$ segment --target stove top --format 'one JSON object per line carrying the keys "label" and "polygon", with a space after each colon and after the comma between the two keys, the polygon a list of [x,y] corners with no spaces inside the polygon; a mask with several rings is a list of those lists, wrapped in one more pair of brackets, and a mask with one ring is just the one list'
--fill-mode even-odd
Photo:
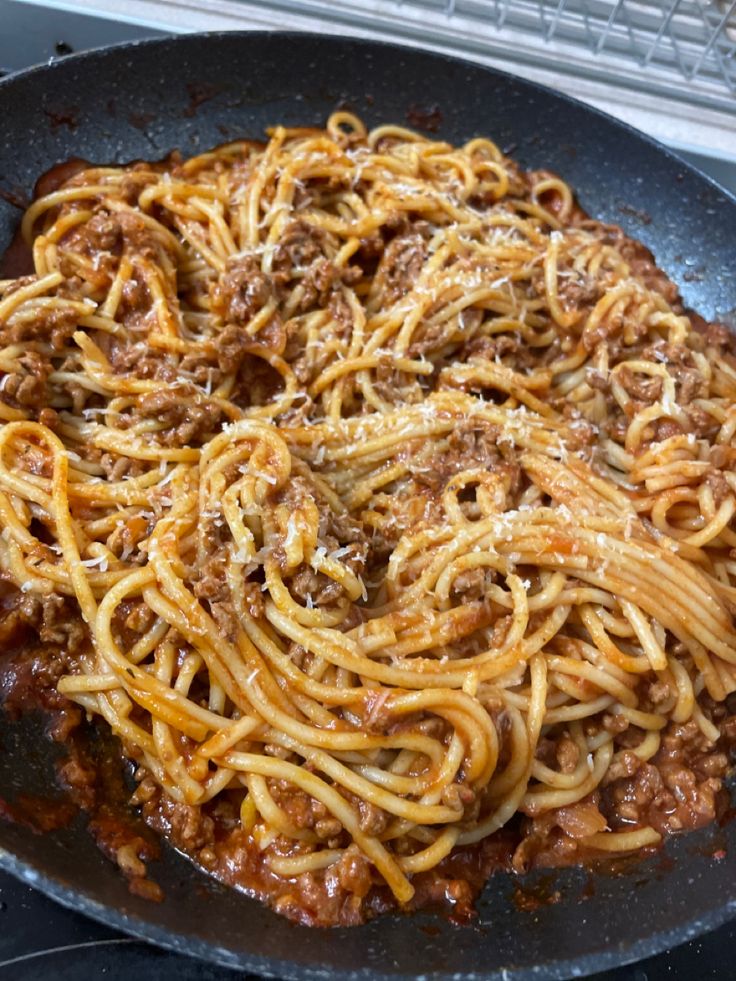
{"label": "stove top", "polygon": [[[235,977],[248,981],[257,979],[151,947],[146,943],[122,935],[62,907],[0,871],[0,981],[74,981],[103,977],[108,981],[170,981],[232,981]],[[71,12],[0,0],[0,73],[5,73],[84,49],[160,34],[152,29]],[[686,981],[731,978],[731,953],[736,943],[736,922],[699,939],[640,963],[595,975],[592,981]]]}
{"label": "stove top", "polygon": [[[254,976],[241,974],[156,948],[107,928],[62,907],[4,873],[0,873],[0,981],[84,981],[103,978],[107,981],[225,981],[259,981]],[[700,939],[639,963],[594,975],[589,981],[724,981],[733,977],[731,954],[736,943],[736,923],[731,923]],[[458,928],[458,942],[462,942],[462,928]]]}

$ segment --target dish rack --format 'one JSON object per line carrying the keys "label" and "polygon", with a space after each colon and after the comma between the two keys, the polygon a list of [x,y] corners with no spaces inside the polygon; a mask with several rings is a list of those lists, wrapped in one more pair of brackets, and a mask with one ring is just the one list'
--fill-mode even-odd
{"label": "dish rack", "polygon": [[377,37],[447,51],[503,68],[568,92],[621,118],[680,149],[736,163],[736,0],[77,0],[44,5],[65,7],[175,31],[248,28],[292,28]]}
{"label": "dish rack", "polygon": [[469,53],[502,54],[510,52],[515,60],[542,63],[553,69],[577,72],[621,85],[657,89],[692,102],[734,111],[736,91],[736,0],[529,0],[322,0],[256,0],[258,6],[342,21],[347,25],[376,29],[384,33],[452,45]]}

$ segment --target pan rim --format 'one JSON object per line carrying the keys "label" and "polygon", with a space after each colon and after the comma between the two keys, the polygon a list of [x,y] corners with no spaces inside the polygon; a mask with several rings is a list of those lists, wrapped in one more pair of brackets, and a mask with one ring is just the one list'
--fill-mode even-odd
{"label": "pan rim", "polygon": [[322,967],[252,954],[235,953],[202,939],[155,924],[96,900],[82,889],[67,886],[58,878],[46,873],[0,846],[0,869],[66,908],[141,941],[151,943],[175,953],[227,968],[251,972],[257,976],[285,981],[419,981],[553,981],[562,981],[632,964],[709,933],[736,917],[736,896],[706,914],[686,921],[679,926],[657,931],[622,948],[616,947],[583,955],[548,960],[543,964],[520,967],[501,967],[488,972],[447,972],[443,970],[424,974],[378,973],[372,966],[351,970],[336,969],[327,965]]}
{"label": "pan rim", "polygon": [[36,75],[52,73],[68,65],[114,54],[172,44],[183,45],[188,42],[218,41],[256,37],[289,40],[305,39],[338,46],[347,42],[361,46],[417,54],[461,66],[482,70],[501,78],[519,82],[537,92],[574,106],[617,127],[629,136],[641,141],[663,154],[672,162],[695,174],[725,196],[728,201],[736,206],[736,194],[721,185],[718,181],[660,141],[641,130],[603,110],[571,95],[507,70],[465,57],[403,43],[345,33],[327,35],[305,30],[244,30],[170,33],[148,38],[141,38],[95,47],[29,66],[0,78],[0,96],[7,87]]}
{"label": "pan rim", "polygon": [[[152,48],[225,41],[233,43],[254,37],[296,41],[304,39],[337,48],[349,43],[369,49],[409,53],[520,83],[538,93],[584,110],[631,138],[652,148],[717,191],[729,206],[736,208],[736,197],[707,175],[655,139],[599,109],[570,96],[511,72],[468,59],[409,45],[363,38],[348,34],[326,35],[304,31],[265,31],[243,30],[163,35],[103,46],[70,55],[53,62],[36,65],[11,74],[0,80],[0,99],[18,83],[40,76],[54,77],[57,72],[97,59],[123,56]],[[165,948],[227,967],[253,971],[264,976],[321,981],[328,976],[346,981],[381,981],[404,981],[417,976],[398,973],[379,974],[371,967],[345,971],[226,950],[207,941],[145,920],[96,900],[83,889],[65,885],[61,879],[47,874],[33,864],[0,847],[0,868],[39,890],[62,905],[80,912],[94,920]],[[478,981],[482,978],[509,981],[529,981],[543,977],[553,981],[631,963],[713,930],[736,915],[735,897],[703,914],[684,919],[678,926],[660,930],[632,942],[623,949],[616,946],[594,952],[550,960],[535,966],[501,968],[480,974],[473,972],[452,973],[442,970],[422,976],[434,980]]]}

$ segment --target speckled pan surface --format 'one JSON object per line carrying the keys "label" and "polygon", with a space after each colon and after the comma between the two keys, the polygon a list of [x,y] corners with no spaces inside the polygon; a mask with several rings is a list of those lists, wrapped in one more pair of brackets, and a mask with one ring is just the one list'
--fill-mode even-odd
{"label": "speckled pan surface", "polygon": [[[618,223],[649,246],[694,310],[736,324],[736,200],[657,145],[592,109],[514,77],[445,57],[371,42],[290,34],[193,35],[128,45],[75,57],[0,81],[0,250],[8,244],[20,213],[13,203],[29,194],[39,173],[74,155],[101,162],[160,157],[177,146],[186,154],[240,135],[258,137],[269,123],[321,123],[335,106],[348,106],[370,121],[407,122],[407,114],[429,114],[450,141],[488,134],[527,167],[546,167],[562,173],[592,216]],[[512,902],[515,882],[499,875],[486,887],[475,926],[458,930],[435,916],[391,917],[355,930],[311,931],[291,925],[245,897],[211,882],[171,850],[152,871],[167,893],[160,906],[131,896],[112,865],[102,857],[81,825],[41,837],[15,825],[0,823],[0,865],[63,903],[107,923],[160,944],[258,974],[305,979],[521,979],[581,976],[654,953],[714,927],[736,913],[736,824],[713,828],[670,843],[665,853],[616,877],[567,870],[554,878],[561,902],[521,913]],[[0,797],[48,787],[52,751],[33,726],[2,721],[0,725]]]}

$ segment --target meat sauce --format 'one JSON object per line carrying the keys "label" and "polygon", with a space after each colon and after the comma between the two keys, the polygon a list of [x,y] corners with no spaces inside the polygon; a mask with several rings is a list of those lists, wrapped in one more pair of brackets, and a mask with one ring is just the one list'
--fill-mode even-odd
{"label": "meat sauce", "polygon": [[[0,696],[5,717],[11,720],[30,713],[43,715],[49,738],[63,748],[56,766],[57,788],[47,798],[21,794],[11,801],[0,800],[0,816],[43,833],[68,825],[81,810],[86,816],[88,830],[105,856],[118,865],[134,893],[158,902],[164,894],[148,876],[147,863],[159,856],[158,834],[215,878],[265,902],[290,919],[309,926],[355,925],[397,908],[395,900],[358,853],[337,868],[284,879],[272,873],[256,840],[240,828],[238,798],[224,795],[201,809],[178,803],[163,793],[141,765],[132,770],[119,742],[103,726],[86,722],[80,709],[55,691],[59,676],[71,667],[69,651],[34,639],[34,633],[18,614],[18,596],[6,588],[0,600]],[[523,873],[532,869],[610,863],[610,859],[581,846],[579,838],[591,833],[590,818],[602,814],[612,829],[623,831],[650,824],[665,836],[692,830],[728,816],[729,797],[724,785],[736,739],[736,706],[705,702],[703,708],[723,734],[717,746],[708,746],[693,723],[668,726],[658,754],[646,764],[624,751],[619,769],[612,769],[603,789],[578,804],[532,819],[517,814],[511,823],[475,846],[457,848],[433,870],[412,877],[416,892],[408,910],[428,909],[444,913],[458,924],[473,921],[475,901],[490,877],[498,871]],[[304,820],[304,799],[284,791],[278,801],[292,820]],[[519,887],[517,908],[534,909],[543,902]],[[564,767],[566,747],[542,742],[540,755],[555,754]],[[546,890],[543,904],[557,901],[557,890]]]}
{"label": "meat sauce", "polygon": [[116,864],[127,879],[133,893],[158,901],[163,895],[159,886],[148,878],[146,863],[160,855],[159,841],[130,806],[131,789],[119,741],[101,726],[86,722],[80,709],[56,691],[58,680],[73,664],[74,656],[69,649],[38,641],[20,609],[20,595],[0,581],[0,700],[4,721],[9,724],[27,715],[40,719],[50,740],[62,750],[55,761],[55,789],[45,796],[20,793],[12,800],[0,799],[0,818],[28,827],[35,833],[44,833],[69,826],[81,812],[86,816],[87,829],[104,855]]}
{"label": "meat sauce", "polygon": [[[101,726],[86,721],[81,710],[57,692],[58,679],[73,668],[85,635],[73,610],[34,605],[11,585],[0,580],[0,698],[7,718],[41,712],[50,738],[63,749],[56,767],[58,790],[46,799],[21,794],[11,801],[0,800],[0,816],[43,833],[68,825],[82,811],[90,833],[103,853],[121,869],[135,894],[160,901],[162,889],[148,877],[147,863],[159,856],[158,834],[213,877],[264,901],[288,918],[310,926],[355,925],[396,908],[396,900],[358,851],[349,847],[337,866],[287,879],[274,875],[256,838],[242,828],[239,815],[240,795],[224,793],[200,808],[176,802],[156,784],[143,765],[127,762],[121,743]],[[736,739],[736,701],[718,704],[702,698],[701,709],[718,727],[722,736],[714,746],[706,741],[695,722],[668,725],[656,756],[644,763],[633,750],[642,734],[632,727],[613,732],[618,756],[600,788],[578,803],[532,818],[517,814],[507,826],[474,846],[457,848],[433,869],[412,877],[415,894],[408,909],[442,910],[459,924],[473,919],[475,900],[492,874],[611,861],[581,844],[581,840],[604,829],[630,830],[649,825],[665,836],[702,827],[728,814],[728,795],[724,785]],[[166,421],[169,445],[180,446],[200,442],[222,422],[211,404],[167,400],[166,394],[154,393],[141,411]],[[213,301],[241,321],[263,305],[271,287],[241,260],[232,263]],[[402,296],[426,247],[426,230],[420,227],[397,234],[385,251],[397,274],[385,273],[389,287]],[[290,821],[299,827],[314,827],[330,819],[294,788],[270,788]],[[458,431],[451,446],[461,460],[469,456],[486,467],[501,467],[494,435]],[[537,756],[565,773],[575,769],[577,748],[563,737],[541,739]],[[631,243],[629,259],[637,275],[651,278],[665,295],[674,289],[644,247]],[[15,277],[32,272],[31,254],[18,235],[0,265],[0,277]],[[222,338],[217,353],[222,370],[232,370],[231,358],[249,355],[240,335]],[[36,195],[52,191],[85,165],[72,160],[44,177]],[[320,267],[309,287],[317,296],[327,288],[334,271]],[[320,582],[293,583],[294,592],[319,596]],[[100,228],[93,228],[96,234],[138,234],[136,228]],[[497,340],[485,338],[477,353],[495,357]],[[303,229],[295,228],[290,248],[305,251]],[[549,550],[565,554],[571,544],[562,538],[549,542]],[[216,593],[203,575],[200,593],[216,600]],[[517,906],[523,910],[537,908],[520,890]],[[123,352],[110,351],[114,368],[123,368]],[[542,901],[555,902],[559,893],[550,888]],[[657,694],[653,686],[643,696],[654,704]],[[131,295],[127,300],[133,309],[142,299]],[[451,454],[444,464],[451,473],[454,461]],[[381,815],[360,814],[369,823]],[[59,622],[65,623],[63,638],[58,638]],[[697,320],[695,329],[711,329]],[[22,380],[15,394],[23,397]],[[554,212],[554,199],[544,202]],[[613,238],[624,234],[612,227]],[[152,378],[160,366],[152,363]]]}

